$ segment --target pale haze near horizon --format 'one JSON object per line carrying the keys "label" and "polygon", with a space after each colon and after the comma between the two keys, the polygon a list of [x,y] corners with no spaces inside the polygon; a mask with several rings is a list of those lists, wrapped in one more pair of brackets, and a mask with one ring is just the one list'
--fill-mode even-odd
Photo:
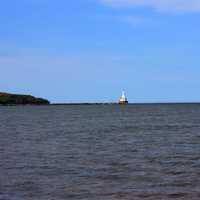
{"label": "pale haze near horizon", "polygon": [[56,1],[38,0],[23,1],[9,0],[1,3],[0,12],[0,66],[1,72],[0,91],[5,92],[29,94],[46,98],[53,102],[116,102],[124,89],[130,102],[200,102],[200,85],[199,73],[200,31],[199,23],[200,19],[200,0],[189,1],[171,0],[154,1],[120,0],[104,0],[68,1],[60,0]]}

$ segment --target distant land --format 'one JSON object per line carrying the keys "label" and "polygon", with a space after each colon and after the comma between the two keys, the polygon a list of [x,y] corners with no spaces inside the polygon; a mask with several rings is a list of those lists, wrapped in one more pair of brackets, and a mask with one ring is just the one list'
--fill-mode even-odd
{"label": "distant land", "polygon": [[[35,97],[31,95],[21,94],[15,94],[4,92],[0,92],[0,106],[5,105],[5,106],[25,105],[43,105],[58,106],[62,106],[82,105],[118,105],[121,103],[117,102],[96,102],[90,103],[86,102],[74,103],[50,103],[50,101],[46,99],[42,98]],[[200,102],[149,102],[141,103],[143,102],[138,103],[134,102],[135,103],[126,103],[129,105],[133,105],[155,104],[159,105],[160,104],[195,104],[200,105]],[[124,105],[123,103],[122,105]]]}
{"label": "distant land", "polygon": [[31,95],[15,94],[0,92],[0,105],[48,105],[51,103],[47,100],[42,98],[38,98]]}

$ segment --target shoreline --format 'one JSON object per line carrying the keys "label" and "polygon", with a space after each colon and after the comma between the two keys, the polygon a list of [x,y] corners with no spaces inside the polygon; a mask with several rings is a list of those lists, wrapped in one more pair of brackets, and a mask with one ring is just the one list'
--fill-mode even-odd
{"label": "shoreline", "polygon": [[134,103],[122,104],[124,105],[117,103],[59,103],[43,104],[0,104],[0,106],[4,107],[5,106],[81,106],[79,105],[84,106],[101,105],[117,105],[121,106],[138,105],[178,105],[176,104],[180,105],[184,104],[195,105],[200,105],[200,102],[160,102],[156,103],[158,102],[155,102],[151,103]]}

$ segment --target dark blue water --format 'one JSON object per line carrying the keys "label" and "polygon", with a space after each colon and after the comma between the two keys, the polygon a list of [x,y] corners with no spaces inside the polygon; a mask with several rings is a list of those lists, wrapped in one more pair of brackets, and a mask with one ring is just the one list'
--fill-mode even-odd
{"label": "dark blue water", "polygon": [[200,199],[200,105],[184,104],[158,105],[133,105],[121,106],[115,105],[71,106],[34,106],[0,107],[0,200],[6,200],[129,200],[183,199],[188,200]]}

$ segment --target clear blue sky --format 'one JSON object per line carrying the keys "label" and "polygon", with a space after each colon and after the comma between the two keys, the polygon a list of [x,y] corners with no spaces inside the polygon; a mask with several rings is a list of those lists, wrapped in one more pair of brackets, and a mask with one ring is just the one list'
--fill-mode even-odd
{"label": "clear blue sky", "polygon": [[16,93],[26,93],[47,98],[53,102],[94,102],[117,101],[121,93],[121,89],[125,90],[131,102],[169,102],[200,101],[200,0],[91,0],[7,0],[1,2],[0,11],[0,70],[1,74],[0,83],[0,91],[4,91]]}

